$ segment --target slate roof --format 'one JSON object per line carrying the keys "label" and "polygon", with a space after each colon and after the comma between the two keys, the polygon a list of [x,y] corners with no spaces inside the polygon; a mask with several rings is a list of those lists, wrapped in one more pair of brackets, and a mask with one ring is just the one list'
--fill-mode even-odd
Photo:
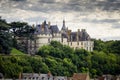
{"label": "slate roof", "polygon": [[86,29],[82,29],[80,33],[78,33],[79,35],[79,40],[82,41],[90,40],[90,36],[89,35],[85,30]]}
{"label": "slate roof", "polygon": [[49,29],[50,29],[52,33],[59,33],[59,30],[57,25],[51,25]]}
{"label": "slate roof", "polygon": [[[53,25],[49,26],[48,23],[47,25],[45,20],[44,23],[41,25],[37,25],[36,27],[35,34],[52,34],[53,36],[53,33],[59,33],[60,32],[57,25]],[[70,40],[68,41],[77,41],[77,37],[79,41],[89,41],[90,40],[90,36],[89,35],[86,31],[85,29],[80,30],[82,31],[76,32],[71,32],[70,35]],[[65,24],[63,24],[62,30],[64,30],[61,34],[62,38],[68,38],[69,37],[67,31],[68,33],[68,31],[65,26]],[[64,21],[64,23],[65,23],[65,22]]]}
{"label": "slate roof", "polygon": [[67,33],[63,32],[65,33],[62,33],[62,37],[64,38],[68,38],[68,37]]}
{"label": "slate roof", "polygon": [[77,41],[77,36],[78,38],[78,40],[81,41],[86,41],[90,40],[90,38],[89,34],[85,31],[80,31],[82,32],[71,32],[70,37],[70,41]]}
{"label": "slate roof", "polygon": [[64,26],[60,29],[66,31],[66,27]]}
{"label": "slate roof", "polygon": [[37,25],[36,27],[35,34],[46,34],[59,33],[59,30],[57,25],[51,25],[49,28],[48,23],[47,25],[45,21],[43,25]]}

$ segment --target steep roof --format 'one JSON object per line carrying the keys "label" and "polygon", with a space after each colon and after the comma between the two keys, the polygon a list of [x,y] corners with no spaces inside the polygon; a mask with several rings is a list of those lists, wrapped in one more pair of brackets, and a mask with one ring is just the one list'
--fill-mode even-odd
{"label": "steep roof", "polygon": [[46,34],[59,33],[59,30],[57,25],[53,25],[49,26],[50,25],[46,24],[46,20],[44,23],[40,25],[36,25],[35,35],[36,34]]}
{"label": "steep roof", "polygon": [[51,25],[49,29],[50,29],[52,33],[59,33],[59,30],[57,25]]}
{"label": "steep roof", "polygon": [[64,38],[68,38],[68,36],[66,32],[65,32],[63,33],[62,34],[63,39]]}
{"label": "steep roof", "polygon": [[89,35],[84,28],[83,30],[82,28],[81,32],[77,33],[79,34],[79,40],[82,41],[90,40],[90,36]]}
{"label": "steep roof", "polygon": [[83,31],[79,32],[71,32],[70,37],[70,41],[77,41],[77,37],[79,41],[86,41],[90,40],[90,37],[88,33],[86,32],[81,32]]}
{"label": "steep roof", "polygon": [[37,25],[36,27],[35,34],[50,34],[50,32],[48,28],[48,25],[44,25],[44,27],[41,25]]}

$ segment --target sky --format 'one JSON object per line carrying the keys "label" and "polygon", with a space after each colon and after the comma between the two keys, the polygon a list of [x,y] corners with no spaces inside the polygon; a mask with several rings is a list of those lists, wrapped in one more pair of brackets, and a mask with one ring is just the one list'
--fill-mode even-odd
{"label": "sky", "polygon": [[51,25],[58,25],[59,29],[61,29],[63,21],[64,19],[67,27],[73,31],[77,31],[77,29],[86,29],[86,30],[91,37],[92,38],[100,39],[105,40],[120,40],[120,0],[0,0],[0,15],[4,20],[5,18],[8,22],[19,21],[24,22],[28,22],[30,25],[35,24],[41,24],[44,20],[52,22],[51,23]]}

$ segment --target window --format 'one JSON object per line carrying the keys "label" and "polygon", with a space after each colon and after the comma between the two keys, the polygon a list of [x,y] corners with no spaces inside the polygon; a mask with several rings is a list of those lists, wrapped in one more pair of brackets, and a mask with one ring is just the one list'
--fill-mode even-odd
{"label": "window", "polygon": [[63,41],[63,36],[62,38],[62,43]]}
{"label": "window", "polygon": [[28,78],[31,79],[31,77]]}
{"label": "window", "polygon": [[50,38],[48,38],[48,43],[50,43]]}
{"label": "window", "polygon": [[24,79],[27,79],[27,77],[24,77]]}
{"label": "window", "polygon": [[87,49],[88,50],[89,50],[88,46]]}
{"label": "window", "polygon": [[72,47],[72,43],[71,41],[71,45]]}
{"label": "window", "polygon": [[78,47],[75,48],[78,49]]}
{"label": "window", "polygon": [[38,77],[36,77],[36,80],[38,80]]}
{"label": "window", "polygon": [[42,77],[42,80],[44,80],[44,77]]}
{"label": "window", "polygon": [[47,79],[49,80],[49,78]]}
{"label": "window", "polygon": [[77,42],[77,45],[79,45],[79,42]]}
{"label": "window", "polygon": [[83,45],[83,42],[81,42],[81,45]]}

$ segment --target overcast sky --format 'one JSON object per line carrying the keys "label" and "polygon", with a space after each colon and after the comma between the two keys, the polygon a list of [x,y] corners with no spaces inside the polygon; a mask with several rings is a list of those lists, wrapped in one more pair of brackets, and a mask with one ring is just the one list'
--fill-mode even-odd
{"label": "overcast sky", "polygon": [[73,31],[77,31],[77,29],[86,29],[92,38],[95,38],[105,40],[120,40],[120,0],[0,0],[0,16],[5,19],[9,22],[18,21],[24,21],[29,23],[30,24],[38,24],[43,22],[44,20],[49,21],[50,21],[52,25],[57,24],[59,27],[60,29],[62,26],[62,22],[64,18],[66,22],[66,26]]}

